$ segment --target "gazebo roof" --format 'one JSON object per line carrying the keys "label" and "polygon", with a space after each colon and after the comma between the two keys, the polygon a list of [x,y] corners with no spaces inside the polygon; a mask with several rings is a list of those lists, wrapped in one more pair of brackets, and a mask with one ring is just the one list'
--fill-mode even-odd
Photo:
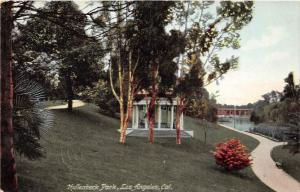
{"label": "gazebo roof", "polygon": [[[168,99],[170,98],[163,97],[159,97],[158,99],[157,97],[156,104],[159,105],[168,105],[172,106],[173,105],[177,105],[177,103],[176,98]],[[134,105],[146,105],[148,103],[149,105],[151,98],[152,97],[145,97],[144,99],[137,101],[134,102]]]}

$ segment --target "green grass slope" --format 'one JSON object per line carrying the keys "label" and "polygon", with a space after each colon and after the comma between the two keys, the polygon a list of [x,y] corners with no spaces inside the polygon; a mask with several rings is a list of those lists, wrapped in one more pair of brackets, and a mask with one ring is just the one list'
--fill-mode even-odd
{"label": "green grass slope", "polygon": [[23,158],[18,158],[18,172],[22,191],[35,191],[52,192],[69,191],[66,185],[71,184],[91,185],[114,184],[118,185],[125,184],[131,185],[142,184],[149,184],[156,185],[169,184],[173,189],[164,191],[187,192],[225,191],[238,192],[265,192],[272,191],[257,179],[250,167],[238,173],[226,173],[223,169],[216,166],[211,152],[214,148],[215,144],[227,138],[237,137],[241,139],[243,143],[251,149],[254,149],[258,142],[251,138],[218,126],[210,125],[207,129],[207,139],[205,144],[203,126],[197,120],[187,117],[185,119],[185,129],[194,130],[195,139],[183,139],[182,145],[175,145],[175,138],[161,139],[156,138],[153,145],[149,144],[146,138],[140,138],[128,137],[126,146],[118,144],[118,120],[99,114],[96,106],[91,104],[75,109],[71,114],[64,110],[53,110],[55,115],[55,125],[42,139],[42,144],[46,152],[46,157],[37,161],[30,161]]}
{"label": "green grass slope", "polygon": [[290,153],[288,149],[283,149],[282,146],[277,146],[272,150],[271,155],[274,161],[282,163],[282,169],[288,173],[290,175],[300,182],[300,155],[299,153],[294,155]]}

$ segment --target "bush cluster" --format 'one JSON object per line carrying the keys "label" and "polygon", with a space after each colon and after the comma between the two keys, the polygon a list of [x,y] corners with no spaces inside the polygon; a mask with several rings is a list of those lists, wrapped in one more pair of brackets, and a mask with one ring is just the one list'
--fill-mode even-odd
{"label": "bush cluster", "polygon": [[217,144],[216,147],[214,154],[215,160],[216,160],[216,164],[223,167],[228,171],[239,170],[244,168],[250,165],[252,160],[250,157],[250,155],[247,151],[246,147],[242,144],[241,143],[239,139],[232,138],[234,139],[230,139],[227,141]]}
{"label": "bush cluster", "polygon": [[289,126],[288,128],[287,125],[276,123],[262,123],[255,126],[248,131],[252,132],[262,134],[273,138],[281,141],[285,141],[286,139],[286,134],[289,130]]}

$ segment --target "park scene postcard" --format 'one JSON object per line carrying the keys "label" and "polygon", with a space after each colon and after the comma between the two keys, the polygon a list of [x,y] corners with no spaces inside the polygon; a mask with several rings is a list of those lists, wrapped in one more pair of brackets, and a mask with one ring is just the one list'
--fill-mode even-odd
{"label": "park scene postcard", "polygon": [[0,192],[196,192],[300,192],[300,1],[143,1],[76,1],[18,1],[0,1],[1,27],[0,81],[1,161],[1,183]]}

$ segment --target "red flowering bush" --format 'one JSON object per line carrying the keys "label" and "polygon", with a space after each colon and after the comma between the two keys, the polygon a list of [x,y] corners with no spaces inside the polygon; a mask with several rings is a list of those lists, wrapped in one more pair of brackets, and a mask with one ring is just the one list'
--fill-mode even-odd
{"label": "red flowering bush", "polygon": [[222,143],[217,144],[216,147],[214,154],[215,160],[216,160],[216,164],[221,166],[225,168],[225,169],[229,171],[242,169],[250,165],[252,160],[250,157],[250,155],[247,151],[246,147],[242,144],[241,143],[239,139],[234,138]]}

